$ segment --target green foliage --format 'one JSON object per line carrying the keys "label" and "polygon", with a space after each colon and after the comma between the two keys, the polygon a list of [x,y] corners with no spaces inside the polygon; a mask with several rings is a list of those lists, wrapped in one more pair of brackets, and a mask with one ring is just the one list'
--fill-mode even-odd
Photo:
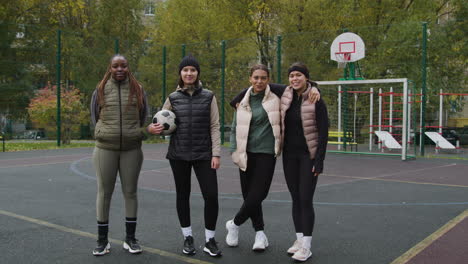
{"label": "green foliage", "polygon": [[0,86],[2,93],[0,101],[0,113],[5,113],[10,118],[18,118],[27,116],[27,106],[36,89],[46,86],[49,82],[56,83],[56,77],[57,30],[62,30],[61,45],[61,78],[62,82],[72,84],[80,90],[87,101],[99,81],[105,73],[110,58],[114,53],[114,47],[115,39],[120,39],[120,52],[124,53],[135,66],[142,53],[140,49],[144,30],[139,13],[143,8],[143,1],[135,0],[122,1],[112,0],[91,1],[83,0],[68,0],[60,1],[38,0],[19,0],[15,1],[2,1],[0,8],[0,58],[3,62],[0,66]]}
{"label": "green foliage", "polygon": [[[336,68],[336,62],[330,61],[329,48],[334,38],[346,29],[360,35],[366,44],[366,58],[360,62],[365,79],[406,77],[412,80],[418,93],[421,87],[422,21],[428,21],[428,72],[429,112],[435,112],[438,104],[436,93],[441,89],[452,92],[466,92],[466,67],[467,59],[466,42],[468,3],[462,0],[359,0],[350,1],[338,0],[176,0],[156,1],[155,17],[142,17],[145,1],[135,0],[102,0],[98,1],[80,0],[51,1],[47,0],[28,0],[4,1],[0,5],[0,87],[2,94],[0,101],[0,113],[7,114],[9,118],[25,118],[27,106],[36,89],[56,82],[57,29],[62,30],[62,47],[61,74],[62,84],[67,83],[80,90],[83,102],[89,102],[90,95],[104,74],[110,58],[115,52],[116,38],[119,44],[119,52],[127,56],[132,70],[147,92],[150,105],[154,107],[162,107],[162,50],[164,45],[167,50],[166,73],[167,95],[175,89],[178,78],[177,67],[182,57],[182,44],[185,44],[185,52],[194,54],[201,63],[201,79],[207,88],[214,91],[219,101],[221,93],[221,41],[226,39],[226,87],[225,92],[227,101],[241,89],[248,86],[248,68],[254,64],[263,63],[272,68],[271,75],[273,80],[277,80],[277,36],[282,35],[281,62],[281,79],[287,83],[286,73],[288,66],[295,61],[305,62],[310,68],[312,80],[336,80],[342,76],[342,70]],[[226,106],[226,123],[230,122],[232,108]],[[457,100],[457,109],[463,107],[464,101]],[[456,100],[447,97],[446,101]]]}

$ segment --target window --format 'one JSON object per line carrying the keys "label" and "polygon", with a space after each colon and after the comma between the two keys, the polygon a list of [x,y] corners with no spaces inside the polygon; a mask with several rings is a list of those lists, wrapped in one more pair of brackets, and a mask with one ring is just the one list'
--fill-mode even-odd
{"label": "window", "polygon": [[154,16],[155,14],[155,10],[154,3],[150,2],[146,4],[144,12],[145,16]]}

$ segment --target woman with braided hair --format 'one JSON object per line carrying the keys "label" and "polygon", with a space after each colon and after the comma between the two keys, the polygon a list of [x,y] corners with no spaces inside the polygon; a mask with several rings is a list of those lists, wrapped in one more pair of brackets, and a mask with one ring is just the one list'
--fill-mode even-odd
{"label": "woman with braided hair", "polygon": [[95,127],[95,137],[96,143],[93,155],[93,161],[97,177],[97,196],[96,205],[97,213],[98,235],[97,245],[92,254],[98,256],[109,253],[110,245],[108,238],[109,214],[110,204],[117,176],[119,173],[125,204],[126,224],[126,236],[123,248],[133,254],[138,253],[142,251],[135,234],[137,219],[137,186],[139,175],[143,160],[143,154],[141,149],[142,141],[144,136],[142,128],[145,124],[145,119],[147,112],[147,104],[145,92],[129,69],[128,61],[124,56],[117,54],[112,57],[104,77],[99,83],[93,94],[91,104],[91,117]]}

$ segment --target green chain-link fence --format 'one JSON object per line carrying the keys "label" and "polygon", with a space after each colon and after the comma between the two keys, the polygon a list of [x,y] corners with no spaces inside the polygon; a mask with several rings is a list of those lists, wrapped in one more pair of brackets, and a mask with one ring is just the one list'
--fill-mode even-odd
{"label": "green chain-link fence", "polygon": [[[439,125],[439,90],[450,94],[443,97],[444,112],[442,126],[457,133],[467,133],[468,119],[466,103],[466,69],[467,53],[464,48],[466,41],[458,31],[466,21],[453,21],[442,24],[427,24],[427,32],[423,22],[349,28],[338,31],[315,31],[296,33],[284,33],[279,36],[272,36],[260,45],[255,37],[224,40],[215,40],[199,43],[182,43],[175,45],[165,45],[148,40],[136,43],[113,37],[90,37],[82,33],[61,31],[60,48],[57,30],[50,30],[27,25],[0,25],[1,43],[1,72],[0,85],[2,92],[0,111],[2,118],[2,131],[13,138],[15,124],[25,123],[28,129],[37,128],[36,122],[29,121],[26,108],[39,88],[56,86],[60,72],[61,91],[73,88],[79,89],[81,103],[88,109],[90,95],[105,72],[111,56],[117,52],[123,54],[129,59],[130,67],[146,90],[153,114],[162,104],[167,96],[175,89],[178,77],[178,65],[183,55],[192,53],[201,63],[201,80],[204,86],[214,92],[217,98],[223,127],[229,127],[232,120],[233,110],[228,103],[239,91],[248,86],[249,67],[262,61],[270,68],[273,82],[287,83],[287,69],[292,62],[301,61],[308,65],[313,80],[337,80],[343,76],[343,69],[338,69],[335,62],[330,60],[330,46],[334,38],[345,31],[354,32],[362,38],[366,45],[366,57],[358,63],[364,79],[408,78],[415,98],[412,107],[412,127],[416,143],[421,125],[432,131]],[[75,123],[71,133],[73,138],[86,138],[91,136],[89,119],[79,119],[80,113],[73,112],[76,118],[63,119],[58,123],[69,122]],[[329,107],[331,128],[337,127],[337,93],[324,87],[321,92]],[[353,128],[356,121],[364,124],[356,134],[368,134],[369,125],[353,115],[354,105],[353,101],[341,110],[349,116],[346,120]],[[357,112],[364,118],[369,108],[369,98],[360,95],[356,105]],[[52,125],[47,128],[49,138],[55,138],[57,134]],[[419,95],[426,88],[425,107]],[[414,154],[424,153],[422,148]],[[464,138],[460,143],[468,145]]]}

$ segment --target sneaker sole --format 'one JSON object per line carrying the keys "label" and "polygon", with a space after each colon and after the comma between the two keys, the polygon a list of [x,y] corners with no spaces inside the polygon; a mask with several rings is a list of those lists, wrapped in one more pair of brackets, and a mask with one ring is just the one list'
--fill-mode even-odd
{"label": "sneaker sole", "polygon": [[265,251],[268,247],[269,245],[268,241],[266,241],[265,246],[264,248],[259,247],[257,248],[253,247],[252,250],[256,252],[261,252]]}
{"label": "sneaker sole", "polygon": [[203,251],[213,257],[220,257],[221,255],[221,253],[217,254],[212,253],[208,248],[204,247]]}
{"label": "sneaker sole", "polygon": [[268,245],[267,245],[263,248],[258,247],[260,248],[252,248],[253,251],[257,252],[261,252],[265,251],[268,247]]}
{"label": "sneaker sole", "polygon": [[129,252],[133,254],[137,254],[142,252],[142,249],[138,250],[132,250],[129,245],[125,242],[124,241],[123,247],[124,249],[129,251]]}
{"label": "sneaker sole", "polygon": [[229,243],[227,237],[226,239],[226,244],[230,247],[238,247],[238,242],[236,243]]}
{"label": "sneaker sole", "polygon": [[110,243],[108,243],[103,251],[99,252],[97,252],[93,251],[93,255],[96,256],[102,256],[106,254],[110,253],[110,247],[111,249]]}
{"label": "sneaker sole", "polygon": [[191,252],[183,250],[182,251],[183,253],[187,255],[195,255],[196,253],[196,251],[195,250]]}
{"label": "sneaker sole", "polygon": [[312,253],[310,253],[308,257],[304,259],[297,259],[292,257],[292,259],[296,262],[304,262],[308,260],[312,255]]}

